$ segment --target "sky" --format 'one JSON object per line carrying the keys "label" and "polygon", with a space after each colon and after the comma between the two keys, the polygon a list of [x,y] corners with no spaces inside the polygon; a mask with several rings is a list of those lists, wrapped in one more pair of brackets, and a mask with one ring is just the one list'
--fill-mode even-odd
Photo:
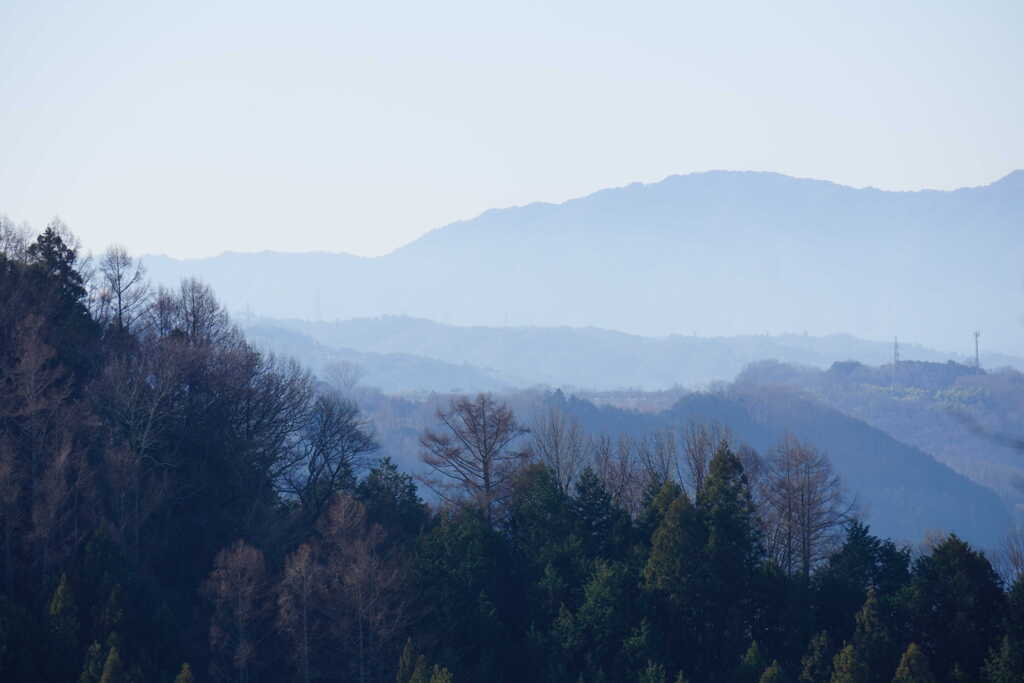
{"label": "sky", "polygon": [[341,251],[367,256],[383,255],[434,228],[498,207],[569,199],[608,187],[715,169],[762,170],[893,190],[985,185],[1024,165],[1024,7],[1022,2],[647,2],[393,2],[119,1],[63,2],[0,0],[0,213],[39,229],[57,215],[95,252],[119,243],[132,252],[196,258],[231,251]]}

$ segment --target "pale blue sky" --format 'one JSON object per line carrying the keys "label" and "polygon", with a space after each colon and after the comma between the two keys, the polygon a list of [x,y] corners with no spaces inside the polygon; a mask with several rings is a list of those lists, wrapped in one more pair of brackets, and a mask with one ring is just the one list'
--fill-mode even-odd
{"label": "pale blue sky", "polygon": [[198,257],[227,250],[344,251],[365,255],[383,254],[438,226],[494,207],[563,200],[610,186],[709,169],[755,169],[888,189],[949,188],[988,183],[1024,165],[1024,2],[614,2],[509,3],[463,2],[60,2],[0,0],[0,212],[39,227],[57,213],[96,251],[115,241],[134,251]]}

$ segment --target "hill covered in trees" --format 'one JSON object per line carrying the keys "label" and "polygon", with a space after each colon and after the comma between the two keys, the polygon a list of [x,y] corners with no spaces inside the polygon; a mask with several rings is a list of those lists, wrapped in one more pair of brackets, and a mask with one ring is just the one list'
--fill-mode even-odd
{"label": "hill covered in trees", "polygon": [[1024,513],[1024,458],[1021,447],[1024,412],[1024,375],[1012,369],[1003,369],[989,372],[970,366],[953,363],[933,363],[902,361],[894,371],[892,364],[874,367],[852,362],[835,363],[827,371],[763,361],[750,367],[737,379],[737,384],[746,387],[786,387],[799,392],[808,399],[823,403],[875,426],[903,442],[927,452],[950,467],[999,493],[1019,519]]}
{"label": "hill covered in trees", "polygon": [[[830,456],[801,425],[777,441],[782,423],[802,416],[821,439],[852,424],[804,403],[781,404],[783,395],[693,395],[664,415],[641,415],[552,396],[531,424],[516,404],[490,395],[434,398],[437,411],[418,432],[423,482],[445,503],[427,507],[410,475],[396,468],[367,418],[392,399],[367,392],[367,411],[295,363],[258,351],[234,325],[210,288],[195,279],[153,291],[125,251],[111,248],[91,269],[68,232],[55,224],[33,239],[0,221],[0,666],[4,680],[103,683],[154,681],[429,681],[635,681],[639,683],[757,681],[1013,680],[1024,661],[1024,580],[1019,564],[1000,577],[985,554],[954,534],[938,536],[917,552],[877,535],[860,521],[842,482],[843,458]],[[894,460],[917,461],[867,428],[862,456],[876,447],[895,482],[905,481]],[[687,421],[675,448],[664,430],[629,436],[668,419]],[[414,403],[399,398],[391,418],[412,424]],[[703,419],[735,425],[737,437]]]}
{"label": "hill covered in trees", "polygon": [[[428,389],[445,392],[459,386],[465,392],[543,386],[605,391],[619,389],[661,390],[679,386],[692,388],[718,381],[731,381],[749,364],[767,359],[825,369],[837,361],[855,360],[873,366],[892,361],[892,343],[863,340],[849,335],[816,336],[788,334],[709,338],[692,336],[646,337],[599,329],[559,327],[460,327],[401,316],[321,322],[259,319],[242,320],[244,331],[266,348],[297,357],[315,371],[340,360],[364,364],[364,384],[392,392]],[[943,362],[963,358],[917,345],[901,344],[901,356],[908,360]],[[985,361],[990,364],[1024,368],[1024,360],[1001,354],[986,354]],[[412,359],[421,359],[423,372],[412,366]],[[401,354],[401,362],[391,355]]]}
{"label": "hill covered in trees", "polygon": [[1015,312],[1023,309],[1019,264],[1023,261],[1018,227],[1024,222],[1024,171],[1017,171],[987,186],[952,191],[888,192],[770,174],[721,171],[669,177],[658,183],[609,189],[557,205],[540,204],[497,210],[438,229],[384,257],[364,258],[341,254],[230,254],[186,262],[155,256],[144,259],[156,281],[171,286],[185,276],[197,276],[214,286],[231,309],[279,318],[340,319],[400,314],[464,325],[590,326],[645,335],[698,334],[705,336],[853,332],[871,339],[907,338],[941,349],[971,349],[970,332],[981,328],[987,347],[1010,352],[1024,347],[1024,328]]}

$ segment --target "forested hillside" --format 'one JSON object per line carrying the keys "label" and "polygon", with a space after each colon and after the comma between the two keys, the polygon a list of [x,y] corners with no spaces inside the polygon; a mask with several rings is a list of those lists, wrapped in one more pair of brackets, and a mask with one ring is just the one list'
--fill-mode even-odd
{"label": "forested hillside", "polygon": [[1024,374],[1007,368],[990,371],[954,363],[930,363],[901,361],[894,374],[892,363],[877,368],[857,363],[836,363],[826,371],[767,362],[752,365],[737,380],[737,384],[748,387],[786,387],[800,392],[809,400],[820,402],[865,421],[904,442],[927,452],[953,469],[996,491],[1020,519],[1024,512],[1024,457],[1022,453],[1024,406]]}
{"label": "forested hillside", "polygon": [[[292,362],[261,354],[239,333],[209,288],[195,280],[152,292],[131,256],[112,248],[91,268],[64,227],[53,224],[34,240],[3,223],[0,260],[0,581],[0,667],[4,680],[97,683],[156,681],[631,681],[884,681],[932,671],[938,680],[1004,681],[1024,663],[1024,581],[1019,564],[1000,562],[998,575],[986,555],[956,535],[934,535],[921,552],[872,534],[843,480],[869,476],[901,492],[907,505],[872,511],[880,529],[924,505],[908,487],[914,475],[933,476],[921,457],[868,430],[859,442],[862,471],[828,440],[852,424],[784,396],[692,395],[662,415],[640,416],[550,394],[532,419],[492,396],[437,398],[434,418],[417,432],[422,484],[439,503],[424,505],[413,478],[395,467],[360,407]],[[390,404],[397,423],[421,409],[368,392],[372,412]],[[966,508],[981,505],[954,485],[942,494]],[[669,419],[686,427],[677,433],[662,429]]]}
{"label": "forested hillside", "polygon": [[[853,360],[877,366],[892,359],[892,342],[868,341],[848,335],[811,336],[802,334],[741,336],[712,338],[693,336],[646,337],[599,329],[559,327],[461,327],[401,316],[384,317],[323,322],[259,319],[241,321],[248,336],[267,348],[295,356],[315,370],[340,360],[364,365],[366,385],[393,392],[429,389],[445,392],[457,387],[468,390],[545,386],[604,391],[618,389],[662,390],[678,386],[692,388],[718,381],[732,381],[748,364],[768,359],[826,369],[838,360]],[[944,362],[965,357],[910,344],[901,344],[901,355],[908,360]],[[1024,368],[1023,359],[999,354],[986,354],[987,363]]]}

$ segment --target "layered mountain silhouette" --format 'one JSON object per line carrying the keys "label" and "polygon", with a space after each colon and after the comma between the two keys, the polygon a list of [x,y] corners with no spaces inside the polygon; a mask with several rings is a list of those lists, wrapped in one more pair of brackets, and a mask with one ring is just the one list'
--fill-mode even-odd
{"label": "layered mountain silhouette", "polygon": [[[853,360],[876,366],[892,361],[892,342],[875,342],[844,335],[818,337],[807,335],[749,336],[710,338],[683,336],[652,338],[593,328],[452,326],[398,315],[329,322],[259,319],[245,324],[246,335],[267,349],[296,357],[315,371],[340,360],[357,363],[365,369],[365,384],[391,392],[438,390],[484,391],[541,385],[602,390],[628,389],[659,390],[676,386],[693,387],[734,379],[749,363],[769,359],[824,369],[839,361]],[[957,357],[918,345],[902,344],[901,357],[905,360],[946,362]],[[1024,359],[998,354],[986,354],[988,367],[1009,366],[1024,369]]]}
{"label": "layered mountain silhouette", "polygon": [[719,171],[671,177],[654,184],[633,184],[558,204],[538,204],[486,212],[477,218],[444,226],[385,256],[369,259],[343,254],[230,253],[209,259],[180,261],[154,255],[144,259],[155,281],[172,285],[184,276],[195,275],[210,283],[230,308],[268,316],[329,320],[395,314],[465,325],[591,326],[647,335],[687,334],[718,335],[849,332],[873,339],[905,338],[943,349],[971,349],[971,332],[980,328],[985,347],[1011,352],[1024,347],[1024,247],[1019,237],[1024,221],[1024,171],[1015,172],[987,186],[948,191],[888,192],[765,173]]}

